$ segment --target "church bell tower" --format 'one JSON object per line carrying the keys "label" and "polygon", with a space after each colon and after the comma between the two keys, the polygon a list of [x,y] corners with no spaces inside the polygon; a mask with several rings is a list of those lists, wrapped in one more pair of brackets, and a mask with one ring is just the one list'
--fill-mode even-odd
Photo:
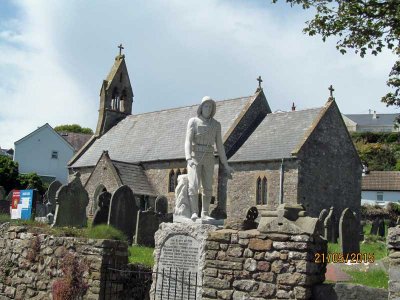
{"label": "church bell tower", "polygon": [[122,44],[118,46],[120,54],[115,57],[115,61],[107,77],[103,82],[100,92],[100,101],[99,116],[95,134],[101,136],[127,116],[132,114],[133,93],[129,77],[125,61],[125,56],[122,52]]}

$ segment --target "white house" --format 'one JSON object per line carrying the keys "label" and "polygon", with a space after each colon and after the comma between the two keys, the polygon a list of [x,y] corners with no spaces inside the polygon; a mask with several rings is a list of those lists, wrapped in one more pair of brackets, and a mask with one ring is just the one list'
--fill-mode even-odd
{"label": "white house", "polygon": [[58,180],[62,183],[68,183],[68,175],[67,164],[74,154],[90,137],[90,135],[74,134],[75,133],[61,134],[58,133],[47,123],[16,142],[15,143],[14,161],[19,162],[19,173],[28,173],[35,172],[46,181]]}
{"label": "white house", "polygon": [[400,202],[400,171],[372,171],[362,176],[362,189],[361,204],[376,204],[384,206],[390,202]]}

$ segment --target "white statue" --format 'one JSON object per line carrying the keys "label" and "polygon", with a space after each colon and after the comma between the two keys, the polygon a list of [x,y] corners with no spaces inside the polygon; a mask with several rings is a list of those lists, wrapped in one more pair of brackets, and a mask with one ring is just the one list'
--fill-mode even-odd
{"label": "white statue", "polygon": [[207,96],[203,98],[197,112],[197,117],[191,118],[188,122],[185,145],[185,156],[187,161],[188,179],[188,190],[191,212],[191,218],[194,222],[198,217],[198,200],[199,188],[202,187],[202,219],[208,220],[212,219],[209,215],[209,207],[213,190],[212,186],[215,160],[214,155],[214,144],[215,144],[219,155],[219,159],[225,168],[230,178],[233,170],[228,164],[222,140],[220,123],[213,118],[216,112],[216,102]]}

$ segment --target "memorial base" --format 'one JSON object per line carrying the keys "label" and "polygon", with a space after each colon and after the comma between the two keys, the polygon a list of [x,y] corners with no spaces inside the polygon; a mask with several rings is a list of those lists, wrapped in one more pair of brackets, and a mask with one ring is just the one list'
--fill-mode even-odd
{"label": "memorial base", "polygon": [[155,248],[154,252],[155,264],[153,268],[153,281],[150,293],[150,298],[155,300],[162,299],[194,299],[196,300],[201,299],[203,270],[205,261],[206,244],[206,240],[210,232],[216,231],[217,227],[212,225],[192,222],[193,223],[162,223],[159,230],[155,233]]}

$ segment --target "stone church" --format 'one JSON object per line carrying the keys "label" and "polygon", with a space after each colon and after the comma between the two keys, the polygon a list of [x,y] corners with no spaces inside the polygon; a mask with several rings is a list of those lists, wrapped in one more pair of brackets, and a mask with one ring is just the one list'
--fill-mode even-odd
{"label": "stone church", "polygon": [[[211,216],[243,219],[249,207],[256,206],[262,210],[273,210],[281,203],[302,203],[311,216],[316,217],[323,208],[333,207],[337,220],[346,206],[359,215],[360,205],[362,166],[335,101],[332,95],[322,107],[295,111],[273,113],[260,85],[256,92],[251,96],[218,101],[215,119],[221,123],[223,141],[230,166],[234,168],[233,178],[228,180],[223,176],[224,168],[220,167],[216,158]],[[125,56],[120,54],[116,58],[108,77],[103,82],[100,92],[100,107],[96,133],[69,162],[70,174],[79,170],[84,185],[90,196],[89,214],[93,214],[96,208],[96,198],[99,193],[106,190],[112,193],[121,185],[128,185],[135,194],[137,205],[144,209],[154,206],[155,198],[162,195],[168,198],[170,213],[174,206],[174,193],[178,175],[186,173],[184,146],[187,122],[191,117],[195,116],[198,105],[187,106],[140,114],[132,114],[133,92],[125,61]]]}

